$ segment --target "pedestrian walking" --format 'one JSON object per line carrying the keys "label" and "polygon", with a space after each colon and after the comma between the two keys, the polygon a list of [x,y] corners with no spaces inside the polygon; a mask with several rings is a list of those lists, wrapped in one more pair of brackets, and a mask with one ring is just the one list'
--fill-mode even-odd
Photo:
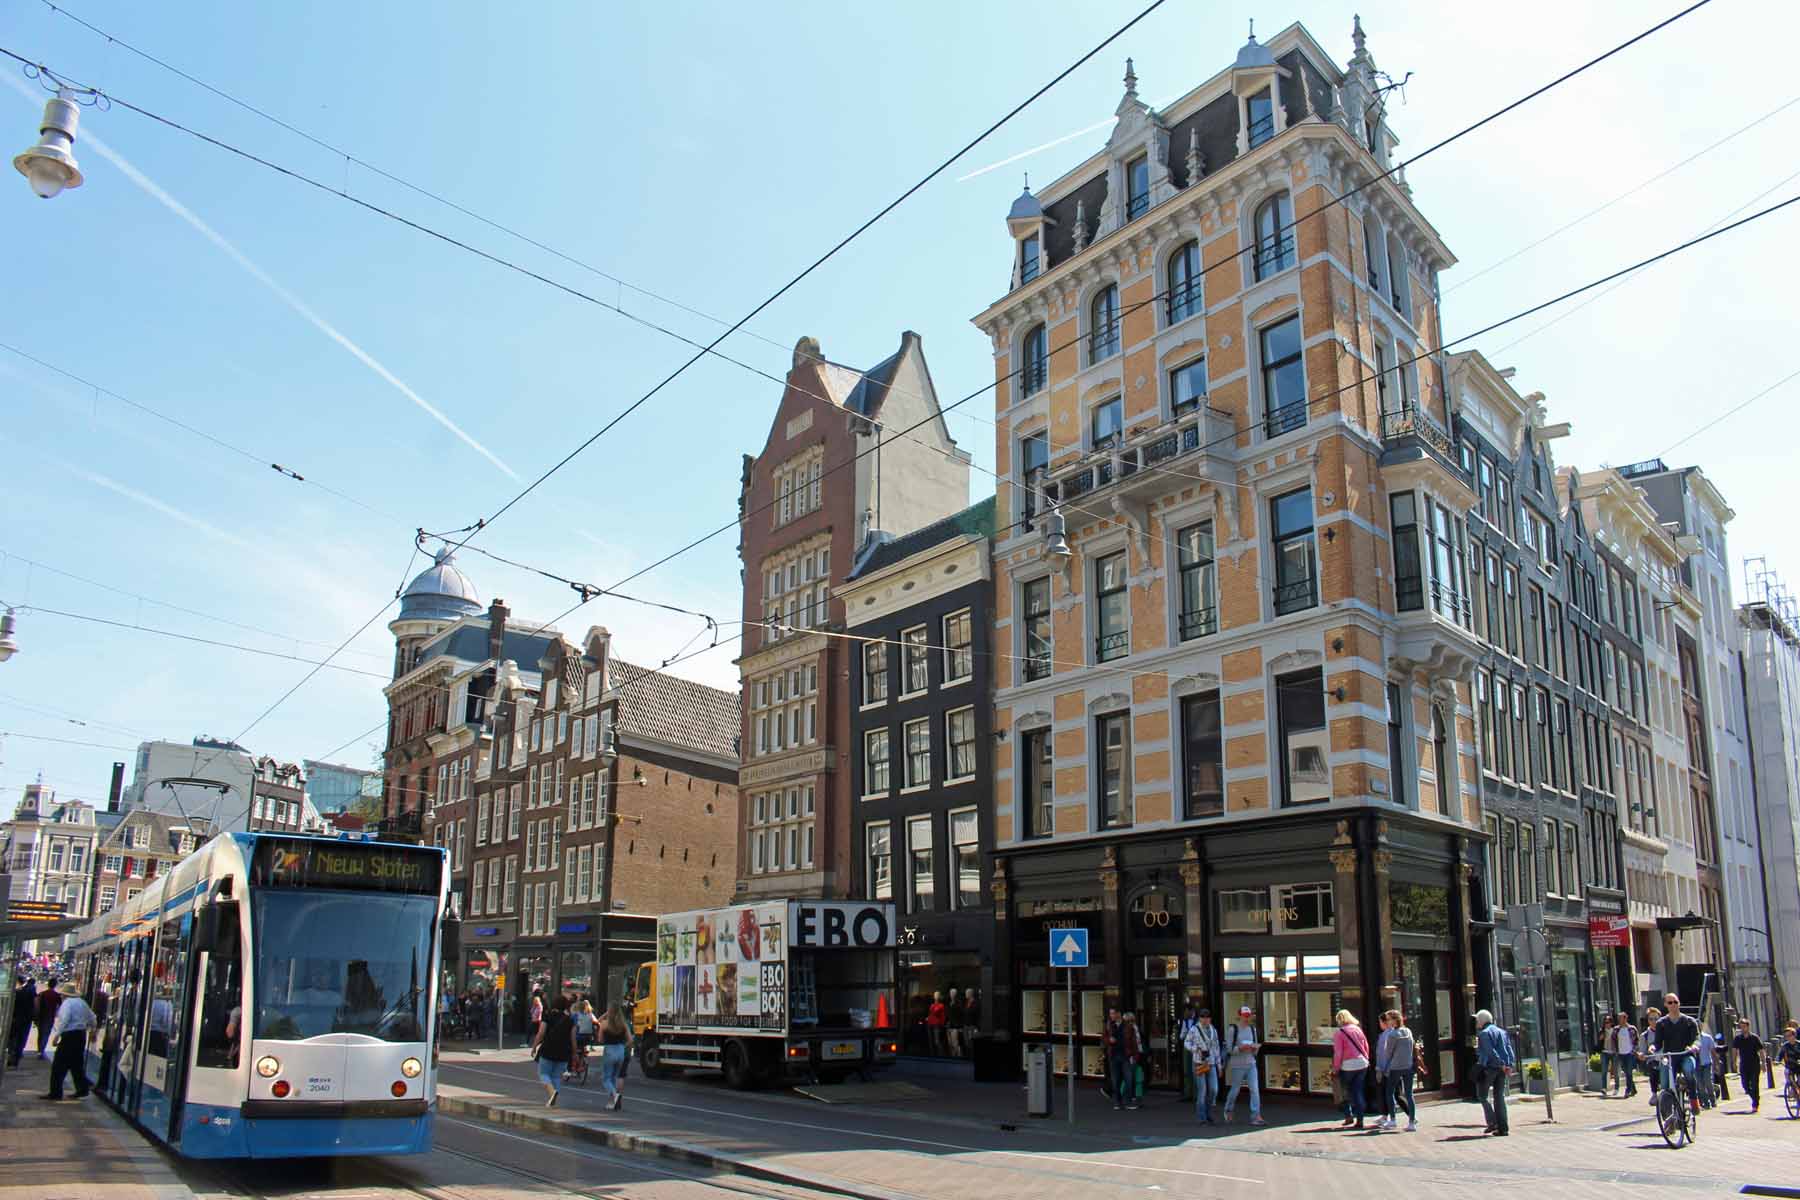
{"label": "pedestrian walking", "polygon": [[945,1006],[945,1023],[943,1030],[945,1045],[945,1053],[950,1057],[961,1057],[961,1032],[959,1022],[962,1004],[958,988],[950,988]]}
{"label": "pedestrian walking", "polygon": [[1183,1046],[1189,1063],[1197,1119],[1204,1123],[1216,1123],[1213,1107],[1218,1098],[1220,1074],[1223,1064],[1219,1031],[1213,1026],[1210,1009],[1198,1009],[1192,1023],[1187,1025],[1183,1040]]}
{"label": "pedestrian walking", "polygon": [[1662,1015],[1661,1009],[1652,1005],[1646,1007],[1643,1022],[1637,1033],[1636,1044],[1638,1062],[1646,1078],[1650,1107],[1654,1108],[1657,1104],[1658,1082],[1655,1065],[1649,1057],[1653,1050],[1652,1034],[1656,1024]]}
{"label": "pedestrian walking", "polygon": [[1368,1040],[1357,1019],[1348,1009],[1335,1013],[1336,1030],[1333,1036],[1333,1067],[1342,1088],[1344,1101],[1342,1108],[1345,1118],[1341,1126],[1363,1129],[1365,1116],[1365,1078],[1371,1063],[1371,1051]]}
{"label": "pedestrian walking", "polygon": [[1727,1078],[1732,1056],[1729,1052],[1729,1044],[1724,1034],[1714,1035],[1713,1073],[1718,1103],[1731,1100],[1728,1087]]}
{"label": "pedestrian walking", "polygon": [[624,1072],[631,1040],[631,1024],[618,1005],[608,1010],[599,1024],[602,1059],[602,1081],[609,1094],[608,1109],[615,1110],[622,1109]]}
{"label": "pedestrian walking", "polygon": [[1106,1078],[1107,1090],[1112,1099],[1114,1110],[1123,1110],[1127,1093],[1126,1082],[1129,1074],[1125,1031],[1119,1009],[1109,1007],[1103,1032],[1102,1045],[1106,1063]]}
{"label": "pedestrian walking", "polygon": [[559,1097],[560,1084],[575,1054],[574,1025],[568,1014],[566,997],[558,997],[557,1001],[537,1027],[531,1044],[533,1056],[537,1061],[537,1077],[547,1091],[546,1108],[555,1106]]}
{"label": "pedestrian walking", "polygon": [[1484,1009],[1476,1013],[1477,1028],[1476,1080],[1486,1123],[1486,1132],[1498,1136],[1510,1136],[1506,1103],[1507,1082],[1517,1067],[1511,1040],[1504,1029],[1495,1023],[1491,1012]]}
{"label": "pedestrian walking", "polygon": [[1751,1113],[1757,1112],[1760,1104],[1760,1089],[1764,1052],[1764,1043],[1751,1029],[1750,1022],[1740,1017],[1736,1034],[1732,1040],[1732,1048],[1736,1054],[1741,1086],[1752,1101]]}
{"label": "pedestrian walking", "polygon": [[1238,1011],[1237,1020],[1228,1027],[1224,1044],[1228,1089],[1224,1103],[1224,1121],[1232,1122],[1235,1103],[1240,1090],[1247,1086],[1252,1125],[1259,1126],[1266,1124],[1261,1115],[1258,1058],[1260,1044],[1254,1024],[1254,1010],[1245,1004]]}
{"label": "pedestrian walking", "polygon": [[1190,1003],[1185,1008],[1175,1034],[1175,1045],[1180,1048],[1181,1084],[1181,1097],[1184,1102],[1195,1100],[1194,1058],[1187,1048],[1190,1032],[1197,1026],[1196,1007]]}
{"label": "pedestrian walking", "polygon": [[37,1032],[37,1056],[42,1060],[49,1060],[49,1041],[56,1014],[63,1000],[56,980],[51,978],[45,991],[39,993],[36,1000],[35,1021]]}
{"label": "pedestrian walking", "polygon": [[1615,1064],[1622,1078],[1623,1096],[1628,1098],[1637,1095],[1636,1079],[1637,1067],[1638,1032],[1631,1022],[1628,1014],[1621,1012],[1615,1015],[1612,1033],[1615,1040]]}
{"label": "pedestrian walking", "polygon": [[1603,1084],[1603,1094],[1609,1096],[1613,1094],[1613,1079],[1618,1058],[1617,1046],[1618,1034],[1616,1023],[1608,1023],[1603,1030],[1600,1047],[1601,1069]]}
{"label": "pedestrian walking", "polygon": [[6,1065],[10,1068],[17,1068],[35,1018],[36,1004],[36,985],[30,976],[25,976],[14,991],[6,1051]]}
{"label": "pedestrian walking", "polygon": [[1698,1085],[1697,1089],[1703,1109],[1715,1106],[1715,1089],[1716,1075],[1714,1066],[1716,1042],[1710,1030],[1701,1026],[1696,1043],[1696,1062],[1695,1075]]}
{"label": "pedestrian walking", "polygon": [[961,1017],[963,1033],[962,1054],[963,1058],[972,1058],[974,1042],[980,1031],[980,1008],[979,989],[971,988],[965,991]]}
{"label": "pedestrian walking", "polygon": [[1126,1011],[1123,1018],[1123,1037],[1125,1048],[1126,1066],[1125,1071],[1126,1107],[1134,1111],[1140,1109],[1145,1090],[1144,1045],[1142,1031],[1137,1022],[1135,1011]]}
{"label": "pedestrian walking", "polygon": [[1383,1117],[1377,1129],[1390,1130],[1397,1129],[1397,1110],[1403,1109],[1408,1117],[1407,1132],[1417,1131],[1416,1110],[1413,1094],[1417,1049],[1417,1042],[1399,1010],[1390,1010],[1381,1017],[1382,1029],[1377,1040],[1375,1065],[1383,1092]]}
{"label": "pedestrian walking", "polygon": [[50,1069],[49,1091],[41,1098],[51,1101],[62,1101],[64,1079],[72,1074],[76,1099],[84,1099],[92,1088],[85,1069],[85,1050],[88,1033],[98,1024],[93,1011],[78,994],[64,998],[58,1007],[49,1037],[55,1050]]}

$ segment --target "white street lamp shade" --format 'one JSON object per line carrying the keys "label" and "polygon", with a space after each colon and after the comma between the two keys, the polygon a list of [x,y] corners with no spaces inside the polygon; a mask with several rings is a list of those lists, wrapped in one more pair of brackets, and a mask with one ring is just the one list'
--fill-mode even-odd
{"label": "white street lamp shade", "polygon": [[75,101],[59,95],[47,102],[38,142],[12,159],[16,170],[26,176],[35,194],[46,199],[53,198],[67,188],[79,187],[85,179],[72,153],[79,121],[79,108]]}
{"label": "white street lamp shade", "polygon": [[15,630],[15,616],[9,611],[0,616],[0,662],[6,662],[18,649],[14,636]]}

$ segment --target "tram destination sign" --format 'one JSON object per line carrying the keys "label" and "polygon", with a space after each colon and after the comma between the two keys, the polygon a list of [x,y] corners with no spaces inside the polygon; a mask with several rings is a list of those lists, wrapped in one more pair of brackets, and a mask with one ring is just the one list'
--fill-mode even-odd
{"label": "tram destination sign", "polygon": [[318,887],[436,895],[440,888],[441,856],[433,849],[307,839],[265,839],[258,841],[251,869],[251,884],[266,887]]}
{"label": "tram destination sign", "polygon": [[59,901],[9,900],[7,906],[7,919],[13,921],[52,921],[61,920],[66,917],[66,903]]}

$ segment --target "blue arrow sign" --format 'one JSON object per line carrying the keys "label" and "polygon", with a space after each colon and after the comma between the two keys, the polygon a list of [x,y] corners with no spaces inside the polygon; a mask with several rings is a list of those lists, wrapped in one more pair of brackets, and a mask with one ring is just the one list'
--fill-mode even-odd
{"label": "blue arrow sign", "polygon": [[1089,953],[1088,930],[1081,928],[1065,928],[1050,930],[1050,958],[1053,966],[1064,968],[1086,968],[1089,964]]}

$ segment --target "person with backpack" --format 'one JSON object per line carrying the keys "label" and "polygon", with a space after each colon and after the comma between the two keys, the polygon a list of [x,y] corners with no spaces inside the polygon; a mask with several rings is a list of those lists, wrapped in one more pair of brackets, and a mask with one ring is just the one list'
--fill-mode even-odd
{"label": "person with backpack", "polygon": [[1414,1075],[1418,1059],[1418,1043],[1399,1010],[1390,1010],[1381,1017],[1382,1031],[1377,1040],[1375,1066],[1383,1090],[1384,1116],[1377,1126],[1378,1130],[1392,1131],[1397,1128],[1396,1109],[1403,1108],[1408,1116],[1407,1132],[1417,1132],[1416,1109],[1413,1097]]}
{"label": "person with backpack", "polygon": [[1260,1046],[1253,1022],[1254,1011],[1248,1004],[1239,1008],[1237,1021],[1229,1026],[1222,1050],[1226,1056],[1227,1092],[1224,1104],[1224,1120],[1228,1125],[1232,1120],[1235,1103],[1240,1089],[1248,1088],[1252,1125],[1261,1126],[1266,1124],[1260,1113],[1260,1095],[1258,1054]]}
{"label": "person with backpack", "polygon": [[1366,1103],[1364,1087],[1367,1072],[1371,1064],[1371,1051],[1367,1038],[1355,1016],[1346,1009],[1335,1014],[1337,1029],[1333,1036],[1333,1069],[1340,1081],[1344,1095],[1342,1128],[1364,1129]]}
{"label": "person with backpack", "polygon": [[1184,1022],[1183,1046],[1189,1065],[1189,1073],[1194,1093],[1196,1118],[1203,1123],[1214,1124],[1217,1120],[1212,1111],[1219,1094],[1219,1077],[1223,1064],[1219,1032],[1213,1025],[1210,1010],[1201,1008],[1190,1023]]}
{"label": "person with backpack", "polygon": [[533,1055],[537,1062],[537,1077],[547,1091],[546,1107],[553,1107],[557,1104],[561,1082],[576,1054],[575,1025],[568,1013],[568,1000],[566,996],[558,996],[537,1027],[531,1043]]}

